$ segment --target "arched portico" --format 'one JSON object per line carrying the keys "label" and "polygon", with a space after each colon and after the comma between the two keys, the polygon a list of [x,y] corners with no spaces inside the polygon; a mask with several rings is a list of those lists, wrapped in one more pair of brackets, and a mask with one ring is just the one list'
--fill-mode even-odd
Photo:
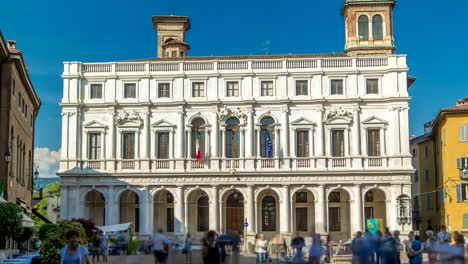
{"label": "arched portico", "polygon": [[120,208],[119,213],[120,211],[119,223],[127,223],[132,222],[135,232],[140,232],[140,198],[138,194],[132,190],[128,190],[123,191],[120,195],[120,202],[119,204]]}
{"label": "arched portico", "polygon": [[236,231],[239,235],[243,235],[244,231],[244,226],[243,226],[245,219],[245,214],[244,203],[245,199],[243,194],[239,190],[234,189],[227,192],[222,199],[223,211],[223,232],[227,233]]}
{"label": "arched portico", "polygon": [[91,190],[85,194],[85,198],[86,218],[93,220],[97,226],[101,226],[105,225],[105,201],[106,203],[104,194],[99,191],[95,190]]}
{"label": "arched portico", "polygon": [[304,237],[304,236],[308,236],[311,232],[315,232],[315,198],[313,194],[310,190],[305,189],[301,189],[291,194],[292,200],[292,216],[293,214],[292,229],[293,233],[297,233]]}
{"label": "arched portico", "polygon": [[364,197],[363,201],[364,205],[364,222],[367,227],[367,219],[381,219],[383,224],[382,230],[387,226],[386,203],[386,196],[383,190],[376,188],[374,188],[364,193]]}
{"label": "arched portico", "polygon": [[327,215],[328,223],[327,228],[332,240],[337,241],[341,240],[346,241],[350,238],[351,227],[350,208],[350,193],[342,188],[337,188],[330,191],[327,198],[328,204],[328,210]]}
{"label": "arched portico", "polygon": [[205,233],[209,230],[210,218],[210,214],[215,212],[211,212],[209,207],[210,203],[210,198],[206,192],[200,189],[197,189],[190,192],[187,197],[187,231],[192,237],[193,241],[198,241],[204,237]]}
{"label": "arched portico", "polygon": [[174,207],[174,195],[170,191],[166,190],[161,190],[154,195],[153,204],[153,233],[160,229],[162,229],[165,233],[169,234],[173,234],[175,230]]}
{"label": "arched portico", "polygon": [[280,218],[279,214],[280,206],[280,198],[277,192],[271,189],[264,189],[258,193],[256,203],[256,208],[257,220],[256,224],[258,233],[263,233],[267,239],[271,238],[276,234],[280,232]]}

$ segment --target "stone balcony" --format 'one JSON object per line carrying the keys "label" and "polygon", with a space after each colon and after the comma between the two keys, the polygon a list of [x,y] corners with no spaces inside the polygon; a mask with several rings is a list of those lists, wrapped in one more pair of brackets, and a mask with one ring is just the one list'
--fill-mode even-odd
{"label": "stone balcony", "polygon": [[321,157],[299,158],[220,158],[213,158],[201,161],[194,159],[152,159],[124,160],[120,159],[110,160],[75,160],[61,161],[60,170],[62,172],[73,169],[90,170],[106,173],[156,173],[185,172],[190,173],[213,172],[224,172],[228,173],[239,172],[275,172],[300,171],[304,172],[325,171],[382,171],[398,169],[406,170],[410,168],[411,158],[403,156],[388,156],[386,157]]}

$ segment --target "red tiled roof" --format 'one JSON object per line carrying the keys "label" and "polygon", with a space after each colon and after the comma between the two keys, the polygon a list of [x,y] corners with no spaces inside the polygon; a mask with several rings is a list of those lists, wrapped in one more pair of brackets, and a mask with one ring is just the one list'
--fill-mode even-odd
{"label": "red tiled roof", "polygon": [[8,48],[10,49],[8,49],[10,53],[15,54],[21,54],[21,51],[20,51],[16,49]]}

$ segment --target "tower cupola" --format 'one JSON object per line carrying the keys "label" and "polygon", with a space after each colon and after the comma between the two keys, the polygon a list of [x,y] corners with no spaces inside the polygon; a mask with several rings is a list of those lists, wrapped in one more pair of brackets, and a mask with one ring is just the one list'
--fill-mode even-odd
{"label": "tower cupola", "polygon": [[158,58],[173,58],[186,57],[187,55],[187,51],[191,48],[185,41],[185,32],[190,29],[190,22],[189,17],[183,16],[153,16],[152,19],[154,27],[157,33],[157,40]]}
{"label": "tower cupola", "polygon": [[349,56],[384,55],[391,55],[395,50],[394,39],[393,34],[392,15],[396,0],[345,0],[344,5],[340,14],[345,18],[345,51]]}

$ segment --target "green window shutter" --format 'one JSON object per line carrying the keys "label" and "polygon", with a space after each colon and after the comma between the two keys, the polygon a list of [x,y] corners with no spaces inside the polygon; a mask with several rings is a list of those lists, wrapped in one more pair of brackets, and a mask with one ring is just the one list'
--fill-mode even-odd
{"label": "green window shutter", "polygon": [[462,158],[457,158],[457,168],[460,169],[462,168]]}
{"label": "green window shutter", "polygon": [[463,217],[463,226],[464,228],[468,228],[468,214],[464,214]]}
{"label": "green window shutter", "polygon": [[456,187],[456,197],[457,203],[463,202],[462,201],[462,190],[461,186],[462,188],[461,184],[457,184]]}

